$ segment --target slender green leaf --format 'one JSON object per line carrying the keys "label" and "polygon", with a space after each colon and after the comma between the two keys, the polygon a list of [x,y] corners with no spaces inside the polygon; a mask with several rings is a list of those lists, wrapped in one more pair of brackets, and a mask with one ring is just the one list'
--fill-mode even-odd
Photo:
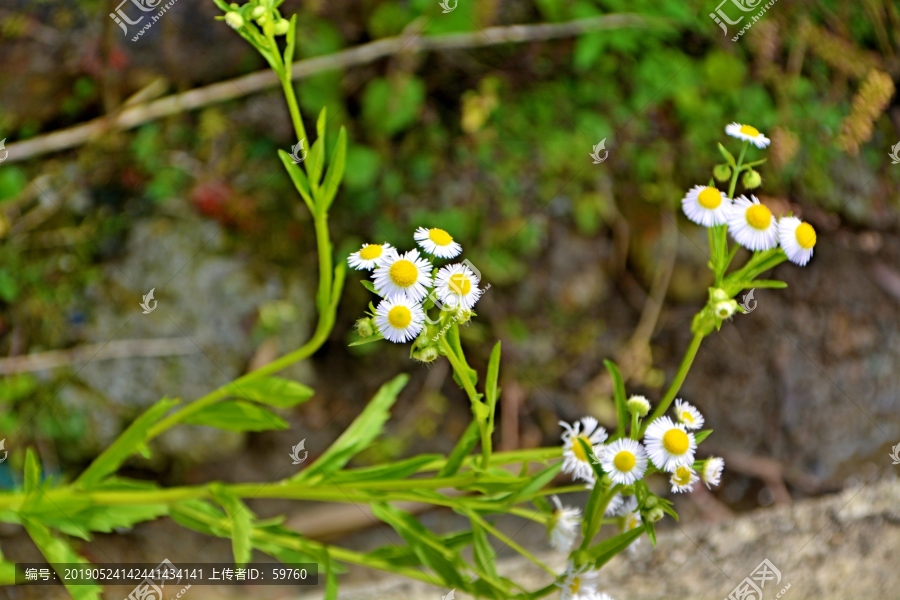
{"label": "slender green leaf", "polygon": [[297,16],[295,13],[290,20],[290,25],[286,35],[286,46],[284,56],[284,62],[286,70],[290,73],[295,52],[296,42],[296,30]]}
{"label": "slender green leaf", "polygon": [[614,362],[608,360],[604,360],[604,364],[613,380],[614,386],[614,393],[618,424],[616,436],[621,437],[625,437],[625,430],[628,418],[627,402],[624,381],[619,370]]}
{"label": "slender green leaf", "polygon": [[720,152],[732,168],[736,168],[736,162],[732,154],[720,143],[718,143],[718,147]]}
{"label": "slender green leaf", "polygon": [[380,341],[384,339],[380,332],[377,333],[367,338],[361,339],[347,345],[351,347],[359,346]]}
{"label": "slender green leaf", "polygon": [[527,484],[509,498],[506,502],[511,506],[525,499],[539,491],[553,480],[562,466],[562,462],[557,462],[542,470],[529,480]]}
{"label": "slender green leaf", "polygon": [[699,444],[705,440],[713,431],[711,428],[706,430],[702,430],[694,434],[696,444]]}
{"label": "slender green leaf", "polygon": [[[23,518],[22,523],[34,543],[48,562],[56,568],[57,565],[79,563],[89,565],[88,561],[78,555],[66,541],[53,535],[50,529],[38,522],[28,518]],[[101,600],[102,587],[92,584],[85,585],[65,585],[67,590],[74,600]]]}
{"label": "slender green leaf", "polygon": [[306,175],[300,167],[294,163],[291,154],[279,149],[278,154],[294,185],[308,207],[311,213],[315,213],[314,203],[310,186]]}
{"label": "slender green leaf", "polygon": [[321,198],[319,186],[321,181],[324,165],[324,149],[322,139],[318,139],[311,147],[305,162],[309,182],[317,209],[321,206],[320,201]]}
{"label": "slender green leaf", "polygon": [[450,588],[463,589],[467,587],[466,581],[460,573],[463,563],[458,553],[444,546],[439,538],[423,526],[410,514],[386,504],[374,502],[371,506],[374,515],[379,519],[388,524],[402,537],[425,565],[429,567],[442,579],[444,584]]}
{"label": "slender green leaf", "polygon": [[254,515],[241,499],[232,493],[222,485],[214,485],[210,487],[214,498],[225,510],[230,524],[233,553],[236,565],[244,565],[250,562],[252,553],[251,535],[253,527],[252,523]]}
{"label": "slender green leaf", "polygon": [[307,401],[315,394],[313,389],[300,383],[279,377],[261,377],[241,384],[233,389],[234,395],[239,396],[244,399],[262,403],[279,408],[290,408]]}
{"label": "slender green leaf", "polygon": [[251,431],[260,431],[280,429],[287,429],[288,425],[282,418],[268,410],[250,402],[238,400],[230,400],[217,403],[187,417],[182,421],[187,424],[202,425],[236,432]]}
{"label": "slender green leaf", "polygon": [[324,552],[324,566],[326,581],[324,595],[324,600],[337,600],[338,596],[338,583],[336,574],[332,566],[333,562],[329,553],[326,549]]}
{"label": "slender green leaf", "polygon": [[116,472],[125,460],[140,450],[147,440],[149,430],[161,419],[163,415],[180,402],[178,399],[162,398],[130,424],[123,433],[102,453],[91,464],[75,481],[75,485],[80,488],[88,488],[96,484],[106,477]]}
{"label": "slender green leaf", "polygon": [[593,563],[594,568],[599,569],[610,560],[628,547],[631,543],[642,535],[645,531],[643,527],[637,527],[628,531],[615,536],[604,541],[592,547],[586,551],[580,551],[584,561],[588,563]]}
{"label": "slender green leaf", "polygon": [[501,342],[497,341],[493,348],[490,356],[486,375],[485,386],[485,398],[489,412],[488,431],[488,436],[494,431],[494,427],[496,411],[496,406],[500,392],[498,385],[501,351]]}
{"label": "slender green leaf", "polygon": [[362,279],[364,280],[360,280],[360,283],[369,291],[375,294],[378,294],[374,285],[372,282],[366,279]]}
{"label": "slender green leaf", "polygon": [[40,488],[42,479],[42,473],[40,460],[37,454],[30,446],[26,451],[26,457],[24,469],[24,490],[27,496],[34,496]]}
{"label": "slender green leaf", "polygon": [[327,110],[327,106],[323,106],[318,116],[317,121],[316,127],[317,133],[317,141],[321,141],[324,149],[326,144],[326,140]]}
{"label": "slender green leaf", "polygon": [[315,475],[331,473],[340,469],[354,456],[369,446],[381,433],[384,425],[389,418],[391,408],[396,401],[399,393],[408,382],[409,376],[402,374],[383,384],[363,411],[334,443],[310,466],[291,479],[305,480]]}
{"label": "slender green leaf", "polygon": [[480,438],[480,431],[478,421],[472,420],[452,451],[446,463],[439,473],[437,477],[449,477],[457,473],[466,457],[473,451]]}
{"label": "slender green leaf", "polygon": [[485,531],[476,520],[471,521],[473,536],[473,556],[476,568],[476,572],[483,573],[492,578],[496,578],[498,574],[496,569],[495,560],[496,553],[491,546]]}
{"label": "slender green leaf", "polygon": [[340,184],[343,178],[346,164],[347,140],[347,136],[346,129],[342,126],[340,130],[337,143],[333,151],[324,183],[322,199],[323,210],[327,210],[333,201],[337,193]]}
{"label": "slender green leaf", "polygon": [[746,283],[743,289],[753,288],[784,289],[788,287],[788,283],[778,280],[754,280]]}
{"label": "slender green leaf", "polygon": [[415,473],[423,466],[441,458],[440,454],[423,454],[407,459],[388,464],[365,468],[339,471],[330,476],[330,481],[335,484],[345,482],[372,481],[397,480],[404,479]]}

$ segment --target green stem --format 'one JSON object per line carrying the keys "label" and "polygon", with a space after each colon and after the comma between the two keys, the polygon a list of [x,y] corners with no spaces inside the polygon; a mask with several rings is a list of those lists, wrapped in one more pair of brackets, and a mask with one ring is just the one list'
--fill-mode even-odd
{"label": "green stem", "polygon": [[441,346],[450,362],[470,400],[472,408],[473,418],[478,421],[482,447],[482,459],[481,470],[488,469],[491,453],[491,443],[486,424],[479,415],[480,407],[486,409],[485,405],[481,401],[468,373],[470,369],[464,365],[465,359],[460,359],[444,335],[440,339]]}
{"label": "green stem", "polygon": [[678,370],[665,395],[649,418],[645,420],[640,432],[641,437],[650,423],[664,414],[678,393],[689,371],[698,351],[703,338],[704,334],[696,332]]}
{"label": "green stem", "polygon": [[531,553],[491,525],[473,511],[468,511],[467,514],[472,520],[476,522],[492,535],[517,552],[541,568],[555,578],[558,574]]}
{"label": "green stem", "polygon": [[640,432],[639,425],[639,417],[636,412],[632,414],[632,418],[630,434],[631,439],[638,440]]}
{"label": "green stem", "polygon": [[749,142],[745,141],[738,159],[736,168],[734,170],[730,184],[729,189],[728,198],[733,199],[734,197],[734,192],[736,187],[738,176],[740,172],[744,157],[749,144]]}

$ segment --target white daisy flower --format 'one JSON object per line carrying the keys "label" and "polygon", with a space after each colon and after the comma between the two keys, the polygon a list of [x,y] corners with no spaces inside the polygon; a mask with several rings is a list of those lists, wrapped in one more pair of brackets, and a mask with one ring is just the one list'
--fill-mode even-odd
{"label": "white daisy flower", "polygon": [[776,221],[769,208],[759,202],[755,196],[751,196],[752,201],[743,196],[734,200],[728,221],[729,231],[737,243],[746,248],[753,251],[767,250],[776,247],[778,243],[778,229]]}
{"label": "white daisy flower", "polygon": [[691,430],[701,429],[705,422],[704,418],[696,408],[690,404],[680,399],[675,399],[675,408],[676,418],[678,422],[684,425],[686,429]]}
{"label": "white daisy flower", "polygon": [[453,239],[445,230],[436,228],[427,229],[423,227],[419,227],[414,234],[414,238],[425,251],[430,254],[440,258],[452,258],[460,254],[462,250],[461,245],[453,240]]}
{"label": "white daisy flower", "polygon": [[724,468],[724,459],[717,457],[710,457],[704,463],[702,471],[702,479],[707,487],[711,489],[711,486],[718,486],[721,480],[722,472]]}
{"label": "white daisy flower", "polygon": [[639,511],[634,510],[626,514],[626,517],[624,521],[624,531],[626,532],[634,529],[642,525],[642,518]]}
{"label": "white daisy flower", "polygon": [[635,440],[624,438],[615,441],[603,449],[601,455],[601,465],[604,471],[609,474],[614,484],[630,485],[643,477],[647,467],[647,454],[644,448]]}
{"label": "white daisy flower", "polygon": [[479,280],[469,267],[463,264],[454,264],[443,267],[438,271],[435,282],[435,291],[439,300],[448,307],[453,308],[460,307],[466,310],[471,310],[483,292],[478,286]]}
{"label": "white daisy flower", "polygon": [[560,600],[590,600],[596,593],[597,580],[599,577],[599,570],[589,569],[587,564],[577,569],[576,569],[573,562],[569,560],[562,582],[557,581],[556,585],[561,588]]}
{"label": "white daisy flower", "polygon": [[608,505],[604,515],[606,517],[622,516],[636,510],[637,508],[637,500],[635,496],[628,496],[627,499],[618,492],[612,499]]}
{"label": "white daisy flower", "polygon": [[710,227],[727,223],[731,212],[732,202],[725,193],[714,187],[697,185],[691,189],[682,200],[683,211],[690,220],[705,227]]}
{"label": "white daisy flower", "polygon": [[431,288],[431,263],[424,258],[420,257],[418,251],[414,249],[402,255],[394,251],[388,251],[382,259],[378,261],[373,278],[376,291],[385,298],[390,298],[400,295],[406,296],[413,301],[418,302],[427,296],[427,288]]}
{"label": "white daisy flower", "polygon": [[424,312],[419,304],[402,295],[382,300],[376,308],[375,319],[376,325],[384,338],[395,343],[403,343],[416,338],[422,329],[425,316]]}
{"label": "white daisy flower", "polygon": [[561,470],[566,473],[572,473],[574,477],[592,483],[595,477],[591,464],[591,457],[586,454],[579,440],[584,440],[591,448],[607,439],[608,435],[605,429],[599,425],[595,418],[589,416],[583,418],[572,426],[564,422],[559,423],[565,430],[562,435],[564,462]]}
{"label": "white daisy flower", "polygon": [[555,495],[550,497],[558,509],[552,515],[548,524],[548,530],[550,538],[550,545],[557,550],[564,553],[569,553],[574,546],[581,528],[581,512],[579,509],[570,507],[563,507],[557,495]]}
{"label": "white daisy flower", "polygon": [[673,493],[680,493],[693,490],[693,484],[699,480],[699,477],[693,469],[687,466],[678,466],[675,470],[670,479],[671,487]]}
{"label": "white daisy flower", "polygon": [[383,244],[364,244],[360,250],[349,255],[348,262],[351,267],[358,270],[371,270],[375,268],[380,259],[384,258],[389,251],[393,249],[388,243]]}
{"label": "white daisy flower", "polygon": [[765,148],[770,144],[770,140],[755,128],[749,125],[741,124],[736,122],[729,125],[725,128],[726,133],[731,136],[751,143],[758,148]]}
{"label": "white daisy flower", "polygon": [[696,444],[694,435],[686,431],[685,426],[679,423],[675,423],[668,417],[663,416],[653,421],[647,428],[644,440],[644,444],[651,460],[656,467],[664,471],[673,472],[678,466],[688,466],[693,463]]}
{"label": "white daisy flower", "polygon": [[778,235],[781,246],[790,261],[800,266],[806,266],[813,254],[813,249],[817,240],[816,232],[811,225],[795,217],[787,216],[780,219],[778,225]]}

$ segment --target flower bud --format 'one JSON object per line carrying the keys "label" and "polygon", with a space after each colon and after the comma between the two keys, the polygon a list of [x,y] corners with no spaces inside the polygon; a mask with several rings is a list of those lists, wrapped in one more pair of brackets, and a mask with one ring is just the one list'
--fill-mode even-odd
{"label": "flower bud", "polygon": [[752,169],[747,170],[742,177],[742,182],[743,186],[747,189],[755,189],[761,185],[761,177],[759,173]]}
{"label": "flower bud", "polygon": [[429,346],[413,352],[412,357],[413,359],[423,363],[429,363],[435,361],[440,355],[439,351],[434,346]]}
{"label": "flower bud", "polygon": [[645,509],[652,509],[658,506],[659,500],[657,496],[653,495],[649,495],[645,500],[643,505]]}
{"label": "flower bud", "polygon": [[643,396],[635,395],[628,399],[626,405],[631,414],[636,414],[640,417],[644,417],[649,413],[650,407],[649,401]]}
{"label": "flower bud", "polygon": [[459,309],[455,316],[457,323],[461,325],[466,323],[475,315],[474,311],[469,310],[465,310]]}
{"label": "flower bud", "polygon": [[719,288],[715,288],[710,290],[710,300],[714,303],[723,302],[729,300],[730,298],[727,293],[723,289]]}
{"label": "flower bud", "polygon": [[717,318],[723,320],[731,317],[737,309],[737,303],[734,299],[726,301],[719,302],[714,305],[715,314]]}
{"label": "flower bud", "polygon": [[262,6],[257,6],[252,10],[251,14],[252,18],[257,19],[261,18],[265,13],[265,8]]}
{"label": "flower bud", "polygon": [[730,166],[726,164],[719,164],[714,167],[713,174],[716,180],[723,182],[728,181],[732,175],[732,171]]}
{"label": "flower bud", "polygon": [[663,510],[659,507],[655,507],[646,513],[646,520],[649,522],[654,523],[659,521],[663,518],[665,514]]}
{"label": "flower bud", "polygon": [[233,10],[237,10],[241,7],[236,3],[232,3],[228,6]]}
{"label": "flower bud", "polygon": [[224,19],[229,26],[236,30],[241,28],[244,24],[244,20],[240,14],[236,12],[227,12]]}
{"label": "flower bud", "polygon": [[373,322],[371,318],[362,318],[356,321],[356,326],[357,332],[361,338],[365,339],[371,337],[375,332],[375,327]]}
{"label": "flower bud", "polygon": [[274,35],[284,35],[288,32],[290,24],[288,20],[284,19],[280,19],[275,23],[274,28]]}

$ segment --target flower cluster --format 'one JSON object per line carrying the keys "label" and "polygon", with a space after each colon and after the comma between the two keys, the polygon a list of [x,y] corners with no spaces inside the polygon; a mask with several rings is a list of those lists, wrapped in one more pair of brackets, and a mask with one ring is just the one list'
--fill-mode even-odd
{"label": "flower cluster", "polygon": [[[712,185],[705,186],[699,185],[692,188],[682,200],[683,211],[691,221],[708,228],[726,224],[730,234],[738,244],[752,251],[763,251],[772,249],[780,245],[789,261],[804,267],[812,257],[816,239],[816,232],[810,224],[792,216],[775,219],[770,209],[752,195],[749,199],[743,196],[733,199]],[[726,127],[726,133],[761,148],[768,146],[770,140],[751,126],[734,123]],[[750,188],[759,186],[759,175],[750,168],[745,175],[745,185]],[[726,165],[719,165],[726,170],[725,175],[730,175],[730,168]]]}
{"label": "flower cluster", "polygon": [[[371,313],[371,319],[361,319],[356,326],[362,337],[369,337],[377,331],[381,337],[395,343],[404,343],[421,337],[420,350],[430,347],[429,340],[433,337],[427,325],[441,323],[428,318],[427,311],[435,305],[451,315],[456,322],[464,323],[473,315],[472,310],[484,291],[479,286],[479,277],[466,262],[452,264],[437,268],[432,263],[437,259],[451,259],[462,253],[462,248],[444,229],[419,227],[413,237],[427,256],[420,255],[418,248],[402,253],[389,244],[366,244],[348,257],[348,264],[355,269],[372,271],[372,281],[366,286],[383,299]],[[428,355],[432,360],[438,356],[433,352]]]}

